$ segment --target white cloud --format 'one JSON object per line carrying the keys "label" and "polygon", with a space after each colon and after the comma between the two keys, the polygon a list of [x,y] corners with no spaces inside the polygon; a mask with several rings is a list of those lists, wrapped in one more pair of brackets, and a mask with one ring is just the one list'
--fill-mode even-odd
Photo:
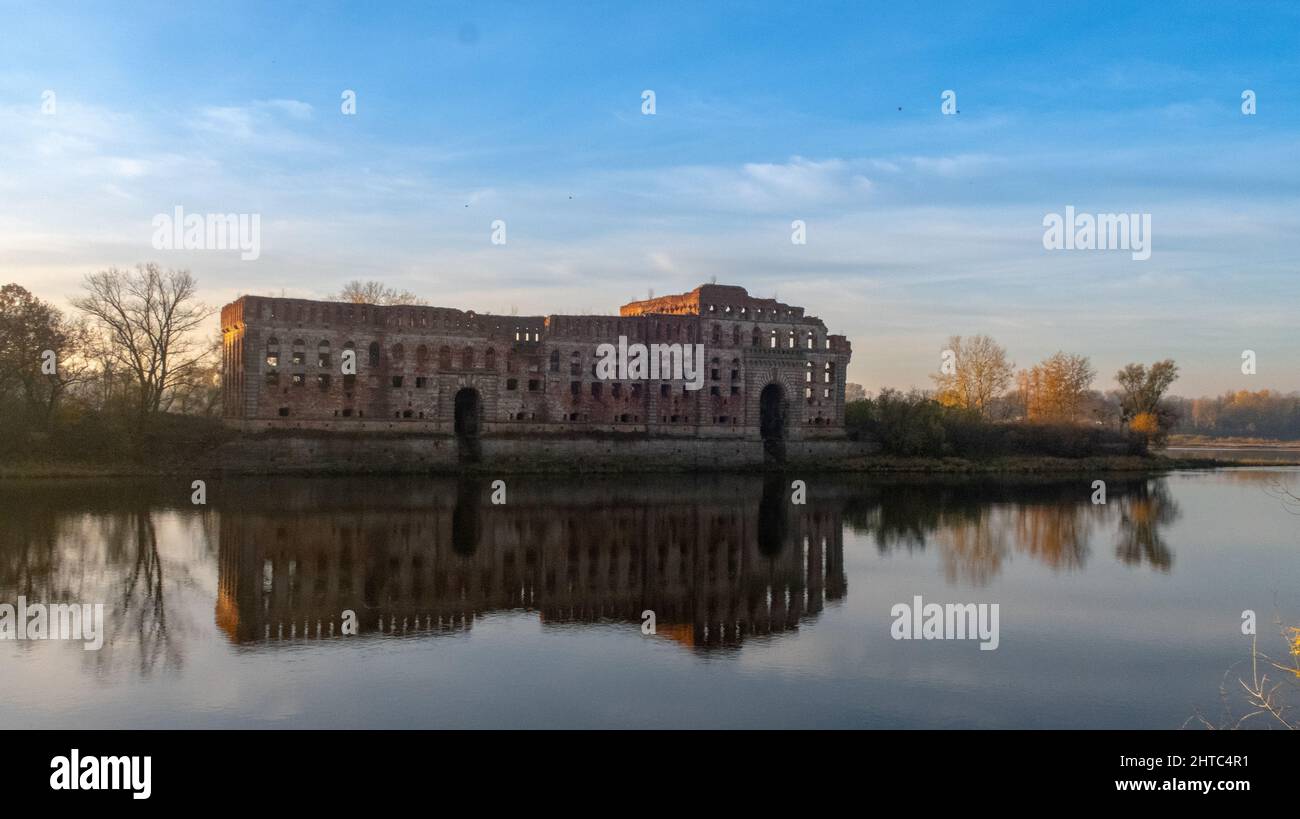
{"label": "white cloud", "polygon": [[736,211],[787,213],[799,208],[816,208],[865,202],[872,185],[861,164],[838,159],[817,161],[795,156],[785,163],[747,163],[737,166],[687,166],[635,174],[638,186],[680,206]]}

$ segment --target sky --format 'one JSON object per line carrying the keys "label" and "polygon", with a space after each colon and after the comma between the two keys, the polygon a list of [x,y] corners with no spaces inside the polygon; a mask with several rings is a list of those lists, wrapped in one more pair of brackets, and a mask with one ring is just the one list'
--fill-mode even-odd
{"label": "sky", "polygon": [[[1183,372],[1172,392],[1192,396],[1241,389],[1300,390],[1300,5],[1293,3],[941,3],[18,3],[0,3],[0,282],[16,282],[66,310],[87,272],[149,261],[194,272],[204,300],[215,308],[245,293],[323,299],[351,279],[378,279],[443,306],[497,313],[614,313],[625,301],[689,290],[713,279],[804,307],[854,344],[848,379],[871,389],[929,387],[949,335],[991,334],[1023,368],[1059,350],[1091,356],[1105,390],[1123,363],[1175,358]],[[1045,216],[1076,212],[1150,214],[1152,255],[1143,261],[1122,250],[1049,250],[1043,246]],[[260,251],[156,249],[154,218],[181,206],[187,214],[242,213],[260,217]],[[1257,374],[1242,374],[1242,351],[1255,351]],[[806,244],[791,242],[793,221],[805,223]],[[493,244],[493,221],[506,223],[505,244]],[[1255,114],[1242,113],[1244,90],[1255,92]],[[956,114],[942,112],[944,91],[954,92]],[[355,92],[355,114],[343,113],[345,91]],[[643,113],[644,91],[654,91],[654,114]]]}

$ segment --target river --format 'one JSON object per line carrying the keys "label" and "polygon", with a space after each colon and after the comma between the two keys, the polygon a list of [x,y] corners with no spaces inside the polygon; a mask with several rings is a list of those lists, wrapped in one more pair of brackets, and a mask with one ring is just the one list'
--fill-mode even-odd
{"label": "river", "polygon": [[[1250,672],[1251,638],[1242,634],[1243,611],[1256,612],[1260,651],[1289,659],[1275,619],[1300,626],[1300,503],[1300,468],[1276,467],[1057,478],[883,478],[797,474],[487,479],[354,478],[209,480],[198,505],[189,479],[0,481],[0,603],[103,603],[105,638],[98,651],[72,640],[0,640],[0,727],[645,727],[1178,728],[1198,715],[1217,725],[1246,713],[1235,679]],[[998,605],[996,649],[968,639],[896,639],[899,608],[920,598],[927,604]]]}

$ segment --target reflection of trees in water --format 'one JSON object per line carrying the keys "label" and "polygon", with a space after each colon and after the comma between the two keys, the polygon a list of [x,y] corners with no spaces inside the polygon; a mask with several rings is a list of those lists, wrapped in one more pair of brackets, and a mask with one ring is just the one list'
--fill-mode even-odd
{"label": "reflection of trees in water", "polygon": [[5,513],[4,525],[0,527],[0,589],[12,591],[12,597],[25,596],[29,601],[66,600],[78,599],[80,573],[74,570],[75,555],[70,555],[62,546],[66,531],[73,527],[44,508],[23,509],[17,507]]}
{"label": "reflection of trees in water", "polygon": [[[143,675],[161,668],[179,667],[183,658],[168,616],[168,590],[193,582],[193,568],[183,559],[166,559],[160,550],[157,523],[169,513],[151,487],[127,486],[109,482],[9,486],[0,493],[0,505],[7,509],[0,531],[0,599],[11,603],[21,594],[30,602],[104,604],[104,645],[98,652],[87,652],[85,658],[101,670],[124,658]],[[196,517],[188,508],[173,520],[185,535],[184,547],[194,547],[201,554],[214,552],[215,515],[204,513]]]}
{"label": "reflection of trees in water", "polygon": [[117,582],[109,620],[111,627],[106,644],[117,645],[122,634],[130,634],[139,651],[139,671],[146,675],[161,662],[164,667],[178,667],[181,663],[181,656],[168,631],[163,561],[159,554],[156,528],[148,508],[139,508],[130,517],[135,536],[130,540],[133,554],[127,570]]}
{"label": "reflection of trees in water", "polygon": [[1081,477],[1063,480],[904,481],[866,486],[846,503],[845,520],[854,531],[869,536],[880,552],[923,550],[931,541],[938,547],[947,580],[983,585],[997,575],[1012,552],[1028,556],[1054,570],[1074,570],[1084,567],[1089,557],[1091,540],[1097,529],[1113,519],[1119,530],[1118,556],[1127,566],[1145,563],[1167,571],[1173,558],[1159,531],[1179,516],[1163,479],[1109,478],[1107,506],[1091,503],[1091,479]]}
{"label": "reflection of trees in water", "polygon": [[1017,549],[1056,570],[1082,569],[1088,556],[1090,536],[1094,525],[1104,514],[1100,507],[1089,504],[1085,505],[1040,505],[1020,507],[1014,511]]}
{"label": "reflection of trees in water", "polygon": [[1139,566],[1145,563],[1163,571],[1169,571],[1172,563],[1172,553],[1160,531],[1160,527],[1171,523],[1181,514],[1163,479],[1138,484],[1135,490],[1120,497],[1115,501],[1120,514],[1118,539],[1115,546],[1117,556],[1125,565]]}
{"label": "reflection of trees in water", "polygon": [[101,666],[111,664],[125,646],[129,646],[137,653],[132,662],[143,676],[159,668],[178,668],[182,663],[182,655],[168,626],[165,561],[160,553],[154,511],[144,502],[136,502],[132,511],[99,517],[91,531],[84,533],[80,544],[86,553],[100,546],[103,551],[93,584],[81,598],[86,602],[103,602],[105,606],[105,645],[95,658]]}
{"label": "reflection of trees in water", "polygon": [[997,575],[1007,554],[1006,537],[1008,526],[990,509],[983,509],[979,514],[941,528],[936,532],[935,539],[939,545],[946,580],[951,583],[961,579],[975,585],[985,585]]}

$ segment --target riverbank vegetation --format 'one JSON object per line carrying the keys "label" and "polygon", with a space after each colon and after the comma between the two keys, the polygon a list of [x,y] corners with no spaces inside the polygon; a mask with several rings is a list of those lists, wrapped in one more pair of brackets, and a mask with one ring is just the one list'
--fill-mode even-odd
{"label": "riverbank vegetation", "polygon": [[1097,374],[1087,356],[1059,351],[1029,368],[1017,371],[1004,348],[987,335],[968,338],[952,336],[942,354],[939,371],[931,376],[936,390],[902,392],[886,388],[873,398],[856,388],[851,393],[863,396],[846,404],[846,425],[851,436],[878,439],[885,454],[900,457],[953,457],[978,459],[1033,456],[1068,458],[1147,455],[1150,447],[1162,443],[1179,416],[1165,396],[1179,369],[1171,359],[1149,365],[1130,363],[1115,374],[1116,388],[1106,395],[1091,388]]}
{"label": "riverbank vegetation", "polygon": [[13,283],[0,288],[0,459],[13,468],[20,464],[67,463],[126,466],[134,463],[150,466],[181,460],[212,445],[226,434],[220,422],[220,340],[205,335],[213,311],[196,299],[197,281],[186,271],[164,270],[150,263],[131,270],[108,269],[88,275],[69,315]]}

